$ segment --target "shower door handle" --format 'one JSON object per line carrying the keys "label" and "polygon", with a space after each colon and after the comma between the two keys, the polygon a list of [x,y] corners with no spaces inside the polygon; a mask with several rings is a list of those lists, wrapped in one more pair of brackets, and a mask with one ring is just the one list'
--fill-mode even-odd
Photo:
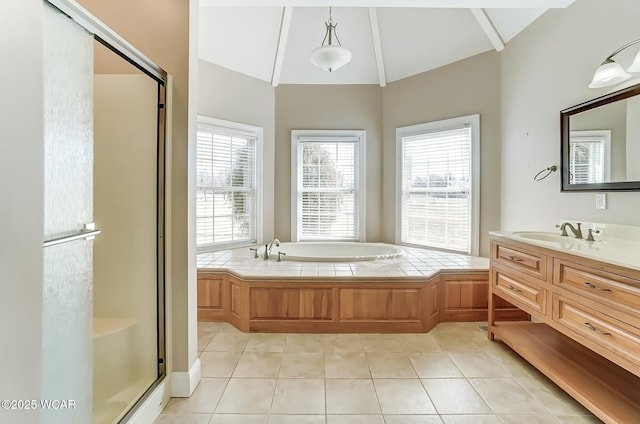
{"label": "shower door handle", "polygon": [[43,242],[43,247],[48,247],[61,244],[83,239],[86,240],[93,240],[102,231],[95,228],[95,223],[88,223],[90,224],[85,224],[83,230],[70,234],[62,235],[53,237],[48,239]]}

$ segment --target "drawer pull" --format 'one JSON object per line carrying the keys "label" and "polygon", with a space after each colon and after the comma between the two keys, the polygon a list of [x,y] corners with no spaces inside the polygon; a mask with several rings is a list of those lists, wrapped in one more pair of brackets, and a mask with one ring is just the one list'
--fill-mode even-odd
{"label": "drawer pull", "polygon": [[518,257],[514,256],[507,256],[507,259],[512,260],[510,261],[521,262],[522,260],[522,259]]}
{"label": "drawer pull", "polygon": [[589,282],[584,282],[584,285],[589,288],[592,289],[605,292],[611,292],[611,289],[605,288],[601,288]]}
{"label": "drawer pull", "polygon": [[599,334],[607,336],[611,336],[611,333],[607,332],[605,332],[596,328],[588,322],[585,322],[584,325],[590,330]]}
{"label": "drawer pull", "polygon": [[508,288],[509,289],[513,291],[518,293],[522,293],[523,292],[522,290],[517,288],[512,285],[509,285]]}

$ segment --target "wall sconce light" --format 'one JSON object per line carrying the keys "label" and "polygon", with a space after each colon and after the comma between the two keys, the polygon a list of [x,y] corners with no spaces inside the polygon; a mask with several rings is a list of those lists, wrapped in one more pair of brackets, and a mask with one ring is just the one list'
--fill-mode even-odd
{"label": "wall sconce light", "polygon": [[634,60],[630,67],[625,71],[621,65],[611,58],[631,46],[640,43],[640,39],[630,42],[617,49],[605,59],[595,72],[592,82],[589,84],[589,88],[599,88],[613,85],[626,80],[632,76],[627,72],[640,72],[640,52],[636,55]]}
{"label": "wall sconce light", "polygon": [[[347,64],[352,59],[352,54],[350,50],[342,47],[335,31],[337,24],[333,22],[332,17],[331,6],[329,9],[330,14],[329,19],[325,24],[326,28],[326,32],[321,46],[312,51],[310,59],[313,64],[329,72],[332,72]],[[334,44],[334,38],[337,43],[338,44]]]}

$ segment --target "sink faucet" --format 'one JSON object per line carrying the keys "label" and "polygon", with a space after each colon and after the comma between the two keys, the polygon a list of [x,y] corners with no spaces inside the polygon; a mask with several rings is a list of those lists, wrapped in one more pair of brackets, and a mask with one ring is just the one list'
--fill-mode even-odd
{"label": "sink faucet", "polygon": [[280,245],[280,241],[276,238],[272,240],[270,244],[266,245],[265,246],[264,258],[266,261],[269,257],[269,256],[271,253],[272,248],[275,243],[276,247],[277,247]]}
{"label": "sink faucet", "polygon": [[577,228],[572,225],[571,223],[566,222],[564,223],[555,227],[560,228],[561,232],[562,230],[561,236],[568,236],[566,228],[568,227],[576,238],[581,239],[583,238],[583,236],[581,228],[581,223],[577,223]]}

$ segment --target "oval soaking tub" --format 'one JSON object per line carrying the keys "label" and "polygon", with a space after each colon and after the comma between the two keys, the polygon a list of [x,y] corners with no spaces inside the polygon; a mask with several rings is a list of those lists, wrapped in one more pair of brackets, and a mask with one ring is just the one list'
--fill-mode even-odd
{"label": "oval soaking tub", "polygon": [[283,252],[282,260],[293,261],[322,262],[342,262],[365,261],[394,258],[402,254],[402,249],[396,246],[374,243],[344,242],[282,242],[279,247],[273,246],[271,254],[272,257],[277,257],[278,252]]}

